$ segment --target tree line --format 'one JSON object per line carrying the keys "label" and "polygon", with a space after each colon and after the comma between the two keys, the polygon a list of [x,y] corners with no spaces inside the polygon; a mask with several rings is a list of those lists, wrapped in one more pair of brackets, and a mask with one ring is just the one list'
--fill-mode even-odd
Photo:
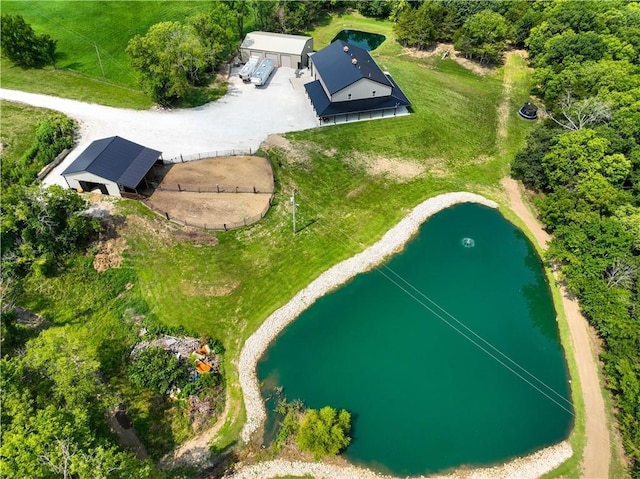
{"label": "tree line", "polygon": [[512,166],[512,175],[538,194],[536,204],[543,224],[553,236],[547,255],[548,260],[559,266],[563,278],[570,290],[579,298],[582,311],[603,340],[604,349],[602,353],[607,387],[614,393],[618,421],[625,449],[631,460],[632,477],[640,477],[640,148],[640,7],[636,2],[539,2],[530,18],[535,18],[525,42],[535,74],[536,86],[534,92],[546,105],[546,116],[531,133],[523,150],[518,153]]}
{"label": "tree line", "polygon": [[1,328],[0,393],[2,429],[0,451],[0,476],[8,478],[126,478],[143,479],[161,477],[151,461],[140,461],[132,454],[121,451],[106,427],[105,417],[119,400],[118,395],[105,383],[103,360],[87,329],[72,326],[52,327],[41,332],[19,324],[15,301],[24,294],[23,285],[27,280],[45,281],[63,268],[70,257],[80,254],[99,229],[99,222],[83,214],[88,206],[86,200],[74,192],[55,185],[46,189],[34,181],[40,168],[51,161],[64,149],[74,146],[76,122],[58,113],[42,118],[37,128],[32,146],[14,163],[3,157],[0,236],[2,267],[0,272],[2,301]]}

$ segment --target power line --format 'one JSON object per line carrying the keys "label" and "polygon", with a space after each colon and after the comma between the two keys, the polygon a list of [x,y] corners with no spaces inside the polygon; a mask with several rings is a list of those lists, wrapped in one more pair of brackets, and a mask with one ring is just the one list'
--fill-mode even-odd
{"label": "power line", "polygon": [[[569,409],[552,397],[498,357],[469,335],[465,333],[410,292],[383,271],[382,268],[386,269],[423,297],[458,324],[462,326],[474,336],[519,369],[570,406],[572,406],[571,402],[561,394],[508,356],[499,349],[463,323],[414,286],[400,275],[394,271],[386,263],[374,268],[388,280],[411,298],[469,341],[504,367],[571,415],[575,417],[573,411]],[[344,244],[346,243],[334,234],[335,229],[328,225],[322,225],[336,239]],[[349,240],[360,246],[363,246],[343,231],[339,230],[340,233]],[[310,201],[307,201],[307,207],[312,208]],[[323,218],[319,214],[318,218]]]}

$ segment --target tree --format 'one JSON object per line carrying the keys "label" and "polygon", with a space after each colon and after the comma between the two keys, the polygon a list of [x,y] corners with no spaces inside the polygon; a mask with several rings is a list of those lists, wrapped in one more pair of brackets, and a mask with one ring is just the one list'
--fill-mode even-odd
{"label": "tree", "polygon": [[406,46],[415,47],[419,49],[427,48],[434,43],[437,37],[436,27],[431,19],[429,9],[432,2],[425,2],[417,9],[408,8],[400,14],[398,21],[393,27],[399,41]]}
{"label": "tree", "polygon": [[244,18],[247,14],[248,8],[247,0],[227,0],[227,4],[234,17],[235,17],[238,34],[238,37],[241,41],[244,37]]}
{"label": "tree", "polygon": [[131,382],[139,387],[145,387],[150,389],[159,394],[165,394],[174,386],[182,388],[188,379],[188,373],[184,365],[173,354],[158,347],[150,347],[140,352],[132,362],[128,369],[128,376]]}
{"label": "tree", "polygon": [[612,155],[606,154],[609,143],[606,139],[599,137],[594,130],[586,129],[571,131],[560,135],[557,142],[542,159],[542,165],[551,190],[564,186],[576,186],[580,181],[597,173],[601,175],[612,184],[619,184],[628,177],[631,167],[630,161],[623,155],[618,154]]}
{"label": "tree", "polygon": [[276,15],[279,25],[278,30],[282,33],[292,34],[304,32],[309,24],[314,20],[321,10],[321,2],[289,1],[280,0],[276,9]]}
{"label": "tree", "polygon": [[23,275],[30,271],[45,273],[67,254],[82,247],[91,235],[99,230],[99,222],[83,214],[87,207],[86,200],[73,191],[54,185],[46,189],[36,186],[25,188],[12,188],[3,194],[1,206],[2,212],[2,279],[8,274]]}
{"label": "tree", "polygon": [[536,66],[552,66],[558,71],[566,67],[567,64],[579,64],[590,60],[597,61],[603,58],[607,48],[600,34],[592,32],[576,33],[571,30],[564,32],[549,39],[545,44],[544,49],[544,53],[536,59]]}
{"label": "tree", "polygon": [[351,427],[351,416],[345,409],[338,412],[333,408],[328,406],[323,408],[319,411],[312,409],[306,411],[301,421],[296,441],[301,450],[312,452],[317,459],[327,455],[336,455],[342,451],[350,442],[349,432]]}
{"label": "tree", "polygon": [[202,72],[207,67],[207,52],[191,25],[183,25],[177,22],[162,22],[152,26],[145,36],[137,35],[129,41],[126,51],[130,57],[132,66],[140,72],[142,85],[149,94],[157,101],[162,104],[168,104],[184,96],[192,85],[198,81]]}
{"label": "tree", "polygon": [[232,36],[224,27],[220,25],[219,18],[215,11],[210,13],[200,13],[188,18],[187,21],[193,28],[206,52],[206,60],[208,68],[213,71],[226,60],[228,60],[235,48],[236,42],[232,40]]}
{"label": "tree", "polygon": [[577,101],[572,96],[570,91],[567,91],[561,101],[559,106],[560,112],[564,118],[558,120],[551,114],[548,115],[553,121],[567,130],[580,130],[585,127],[608,121],[612,118],[611,107],[609,103],[598,98],[592,97]]}
{"label": "tree", "polygon": [[257,28],[262,31],[273,31],[277,26],[276,9],[278,1],[273,0],[253,0],[251,4]]}
{"label": "tree", "polygon": [[47,65],[55,63],[56,40],[45,34],[40,35],[36,35],[31,26],[25,22],[22,16],[15,16],[7,14],[3,14],[1,18],[0,40],[2,45],[2,54],[16,65],[28,68],[41,68]]}
{"label": "tree", "polygon": [[506,45],[509,33],[509,28],[504,18],[499,14],[487,9],[470,17],[458,31],[454,34],[454,45],[456,49],[464,53],[471,58],[477,58],[481,64],[488,63],[495,63],[499,62]]}
{"label": "tree", "polygon": [[522,181],[527,188],[532,188],[538,191],[544,191],[548,190],[548,181],[542,163],[542,159],[557,140],[558,133],[562,130],[540,127],[535,129],[528,135],[526,147],[517,153],[511,168],[511,173],[513,177]]}
{"label": "tree", "polygon": [[113,399],[100,380],[100,367],[97,350],[91,347],[86,331],[67,326],[63,328],[52,328],[45,331],[36,339],[28,342],[24,356],[1,359],[0,391],[2,430],[0,453],[0,476],[10,479],[27,477],[47,479],[53,477],[81,479],[104,478],[124,479],[129,478],[144,479],[158,476],[151,463],[137,461],[133,455],[121,452],[109,442],[111,438],[103,434],[106,429],[103,418],[113,404]]}
{"label": "tree", "polygon": [[357,3],[357,8],[360,14],[367,17],[386,18],[391,14],[392,4],[389,0],[362,0]]}

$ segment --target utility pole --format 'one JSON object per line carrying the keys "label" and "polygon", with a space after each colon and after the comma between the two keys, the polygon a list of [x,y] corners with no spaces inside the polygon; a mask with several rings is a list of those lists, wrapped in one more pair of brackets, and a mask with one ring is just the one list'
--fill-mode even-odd
{"label": "utility pole", "polygon": [[103,78],[106,78],[102,62],[101,63],[101,58],[99,52],[99,50],[96,42],[94,44],[96,51],[102,74]]}
{"label": "utility pole", "polygon": [[296,207],[297,205],[295,201],[295,190],[294,188],[293,193],[293,194],[290,199],[292,206],[293,229],[293,234],[297,233],[296,232]]}

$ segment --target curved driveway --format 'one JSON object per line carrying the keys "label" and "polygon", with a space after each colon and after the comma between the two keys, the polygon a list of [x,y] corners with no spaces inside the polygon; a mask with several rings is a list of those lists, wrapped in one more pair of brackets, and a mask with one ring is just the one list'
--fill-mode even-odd
{"label": "curved driveway", "polygon": [[50,96],[11,90],[0,89],[0,98],[59,111],[79,121],[81,128],[77,146],[58,167],[53,170],[44,180],[44,185],[57,184],[67,186],[60,174],[92,141],[116,135],[163,152],[164,159],[201,152],[237,149],[255,149],[271,134],[312,128],[318,125],[315,115],[301,85],[310,80],[308,72],[304,71],[301,79],[295,79],[294,69],[278,68],[266,87],[257,88],[250,84],[245,84],[235,75],[230,78],[228,92],[223,98],[203,106],[190,109],[140,111],[110,107]]}

